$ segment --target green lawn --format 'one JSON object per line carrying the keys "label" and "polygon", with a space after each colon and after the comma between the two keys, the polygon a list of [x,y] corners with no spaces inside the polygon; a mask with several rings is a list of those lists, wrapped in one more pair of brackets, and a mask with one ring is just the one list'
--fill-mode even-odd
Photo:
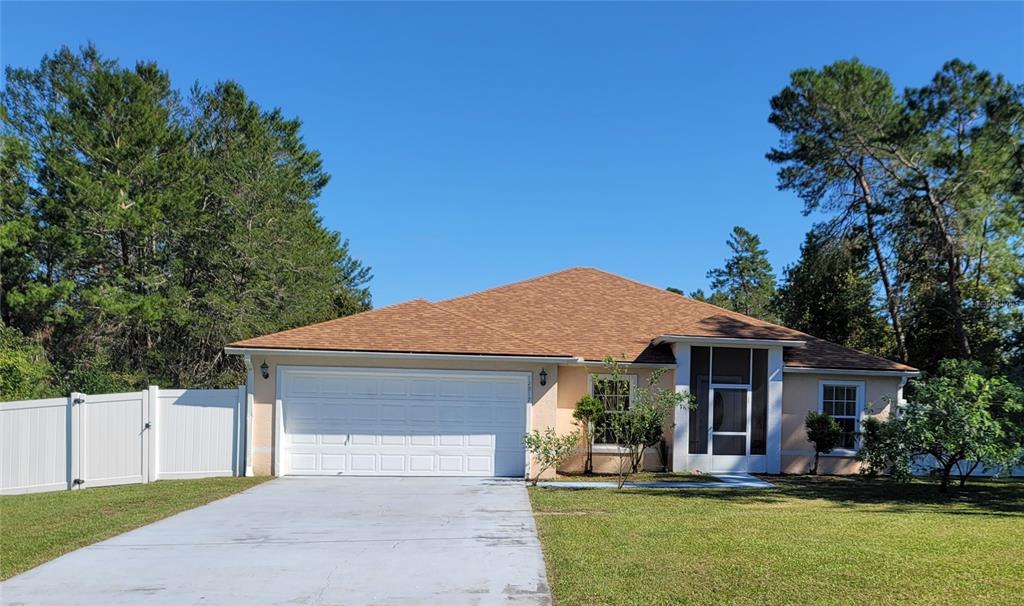
{"label": "green lawn", "polygon": [[659,604],[771,606],[776,605],[993,605],[1024,604],[1024,481],[983,481],[947,498],[939,495],[934,484],[917,482],[905,486],[881,478],[767,478],[779,488],[766,490],[687,489],[675,490],[568,490],[553,488],[529,489],[548,568],[549,578],[558,606],[613,604],[650,606]]}
{"label": "green lawn", "polygon": [[[637,472],[629,475],[628,482],[715,482],[719,481],[715,476],[667,472]],[[618,474],[593,474],[589,475],[579,474],[558,474],[555,481],[590,482],[618,482]]]}
{"label": "green lawn", "polygon": [[119,534],[185,510],[193,508],[244,490],[269,479],[264,477],[237,478],[227,477],[192,480],[159,481],[147,484],[94,488],[78,491],[67,491],[0,497],[0,579],[5,579],[73,550]]}

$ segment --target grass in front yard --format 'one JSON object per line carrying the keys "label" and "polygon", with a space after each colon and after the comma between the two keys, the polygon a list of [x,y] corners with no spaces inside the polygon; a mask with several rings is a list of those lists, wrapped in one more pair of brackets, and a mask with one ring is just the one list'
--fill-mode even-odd
{"label": "grass in front yard", "polygon": [[571,490],[531,487],[530,493],[554,595],[559,606],[599,604],[778,605],[967,605],[1024,604],[1024,481],[983,481],[944,498],[933,483],[896,484],[887,479],[771,477],[777,488],[762,490],[697,489]]}
{"label": "grass in front yard", "polygon": [[[713,476],[704,474],[700,475],[694,474],[667,472],[637,472],[630,475],[627,481],[632,482],[715,482],[720,481]],[[592,482],[618,482],[618,474],[593,474],[589,475],[579,474],[565,474],[559,473],[555,481]]]}
{"label": "grass in front yard", "polygon": [[73,550],[244,490],[269,479],[264,477],[235,478],[226,477],[192,480],[164,480],[147,484],[104,487],[74,491],[65,491],[0,497],[0,579],[5,579]]}

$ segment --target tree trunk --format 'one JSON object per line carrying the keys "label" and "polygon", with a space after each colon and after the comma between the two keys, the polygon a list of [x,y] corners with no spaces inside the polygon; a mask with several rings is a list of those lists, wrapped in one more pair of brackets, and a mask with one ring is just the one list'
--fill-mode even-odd
{"label": "tree trunk", "polygon": [[940,491],[942,493],[947,493],[952,469],[955,462],[951,462],[944,464],[941,478]]}
{"label": "tree trunk", "polygon": [[591,475],[593,472],[593,455],[594,433],[594,424],[588,421],[587,426],[587,450],[584,469],[584,475]]}
{"label": "tree trunk", "polygon": [[961,473],[959,481],[959,487],[962,488],[964,487],[970,475],[976,470],[980,463],[980,461],[976,461],[964,474],[961,469]]}
{"label": "tree trunk", "polygon": [[873,212],[871,208],[871,188],[862,171],[858,168],[857,177],[857,183],[861,190],[862,200],[864,207],[867,236],[873,252],[885,293],[886,306],[893,330],[896,343],[897,355],[901,362],[907,363],[908,359],[903,328],[899,312],[897,298],[889,276],[887,264],[876,232]]}
{"label": "tree trunk", "polygon": [[820,452],[816,451],[815,454],[813,467],[811,471],[812,476],[813,475],[817,475],[818,471],[818,466],[819,462]]}
{"label": "tree trunk", "polygon": [[929,208],[943,239],[943,253],[946,264],[946,281],[953,322],[954,334],[958,351],[962,357],[971,357],[971,346],[965,329],[963,317],[963,302],[959,282],[961,272],[954,242],[949,232],[941,205],[936,198],[926,182],[926,199],[928,200]]}

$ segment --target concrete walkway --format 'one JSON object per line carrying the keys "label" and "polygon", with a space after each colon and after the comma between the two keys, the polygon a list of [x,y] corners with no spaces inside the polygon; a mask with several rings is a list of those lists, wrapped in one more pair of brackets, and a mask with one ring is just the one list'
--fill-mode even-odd
{"label": "concrete walkway", "polygon": [[[773,484],[744,473],[722,473],[720,474],[708,474],[718,479],[718,481],[702,482],[626,482],[622,488],[688,489],[693,488],[725,488],[729,489],[742,488],[773,488]],[[587,481],[582,482],[564,481],[557,481],[553,482],[539,482],[539,486],[551,488],[583,489],[604,488],[618,488],[618,482],[609,482]]]}
{"label": "concrete walkway", "polygon": [[0,584],[0,604],[86,605],[157,604],[165,605],[366,604],[526,605],[549,604],[551,600],[529,500],[522,480],[437,478],[282,478],[66,555]]}

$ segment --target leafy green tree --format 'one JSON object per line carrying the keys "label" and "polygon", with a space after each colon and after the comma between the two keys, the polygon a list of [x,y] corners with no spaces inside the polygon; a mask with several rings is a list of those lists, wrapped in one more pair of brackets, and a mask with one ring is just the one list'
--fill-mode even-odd
{"label": "leafy green tree", "polygon": [[782,324],[832,342],[860,350],[884,353],[884,345],[889,342],[888,328],[875,305],[875,279],[870,269],[869,251],[864,239],[853,235],[836,238],[822,225],[807,233],[798,263],[785,269],[785,278],[772,304],[773,310]]}
{"label": "leafy green tree", "polygon": [[584,465],[584,474],[593,474],[593,448],[595,437],[595,427],[603,416],[605,412],[604,404],[598,399],[588,394],[579,399],[573,413],[574,420],[583,427],[587,444],[586,457]]}
{"label": "leafy green tree", "polygon": [[705,299],[702,292],[694,293],[693,297],[707,301],[747,315],[762,319],[772,319],[770,305],[775,293],[775,279],[771,265],[767,258],[767,251],[761,247],[760,237],[737,225],[731,233],[728,245],[733,254],[726,261],[724,267],[710,270],[707,275],[710,280],[713,294]]}
{"label": "leafy green tree", "polygon": [[888,154],[891,173],[906,216],[914,215],[923,229],[898,233],[922,236],[913,238],[913,245],[934,261],[933,274],[940,279],[952,341],[962,357],[969,357],[982,336],[972,330],[970,314],[981,305],[997,312],[1009,303],[1017,277],[1024,274],[1019,237],[1024,227],[1020,205],[1024,200],[1014,188],[1022,168],[1017,155],[1024,145],[1024,89],[969,63],[955,59],[946,63],[927,86],[905,91],[902,145],[889,145]]}
{"label": "leafy green tree", "polygon": [[124,379],[192,387],[236,384],[244,376],[238,360],[224,357],[223,346],[231,341],[368,309],[370,271],[348,253],[347,242],[322,226],[314,204],[328,180],[318,154],[302,143],[299,121],[285,118],[279,110],[264,111],[247,98],[239,85],[225,81],[209,91],[196,88],[186,98],[171,86],[170,76],[151,61],[124,68],[89,45],[77,53],[65,48],[43,59],[38,69],[8,69],[0,103],[3,121],[3,227],[0,231],[0,259],[5,264],[0,280],[0,318],[29,335],[37,335],[66,381],[116,384]]}
{"label": "leafy green tree", "polygon": [[62,395],[54,388],[54,370],[47,359],[42,347],[28,339],[15,328],[0,323],[0,401],[8,401],[49,397]]}
{"label": "leafy green tree", "polygon": [[[662,439],[666,423],[676,408],[694,406],[696,401],[692,395],[661,387],[659,383],[666,369],[652,369],[646,385],[636,387],[630,397],[629,408],[607,415],[607,430],[612,442],[625,450],[624,456],[619,455],[617,471],[619,481],[618,488],[622,488],[631,474],[639,471],[645,450],[660,443]],[[607,357],[604,362],[613,384],[617,384],[622,376],[621,366],[611,357]]]}
{"label": "leafy green tree", "polygon": [[[779,145],[767,157],[779,165],[779,188],[796,192],[805,201],[805,214],[820,209],[831,214],[830,224],[843,230],[858,228],[869,244],[876,274],[880,280],[898,358],[922,366],[938,363],[933,357],[920,361],[911,356],[935,351],[935,342],[951,343],[957,356],[967,358],[978,352],[989,362],[1006,363],[1013,339],[1006,327],[1023,317],[1016,284],[1024,269],[1020,237],[1022,226],[1021,150],[1024,146],[1024,89],[959,59],[948,62],[928,85],[896,93],[886,73],[853,60],[836,62],[819,70],[805,69],[792,73],[790,85],[772,99],[771,121],[783,135]],[[907,350],[910,338],[917,340],[914,353]]]}
{"label": "leafy green tree", "polygon": [[810,473],[816,475],[818,471],[820,455],[832,452],[840,443],[842,439],[842,427],[829,415],[812,411],[807,414],[805,421],[805,428],[808,441],[813,445],[815,452],[814,463]]}
{"label": "leafy green tree", "polygon": [[951,359],[943,361],[938,375],[913,382],[908,404],[888,420],[878,422],[873,428],[874,439],[865,442],[862,459],[870,462],[873,469],[893,468],[899,477],[909,477],[912,467],[922,457],[931,457],[938,464],[942,492],[946,492],[954,469],[959,472],[961,487],[980,465],[1006,470],[1024,460],[1024,389],[1003,377],[990,375],[978,362]]}
{"label": "leafy green tree", "polygon": [[780,143],[767,154],[767,158],[780,166],[778,173],[779,189],[796,192],[804,202],[804,215],[820,210],[833,214],[831,221],[839,230],[860,229],[869,245],[877,274],[881,282],[898,358],[907,361],[903,321],[900,311],[901,293],[887,245],[891,237],[888,227],[894,205],[885,194],[893,180],[875,151],[896,142],[903,111],[888,74],[853,60],[836,62],[821,69],[801,69],[791,73],[790,84],[772,99],[769,120],[781,133]]}

